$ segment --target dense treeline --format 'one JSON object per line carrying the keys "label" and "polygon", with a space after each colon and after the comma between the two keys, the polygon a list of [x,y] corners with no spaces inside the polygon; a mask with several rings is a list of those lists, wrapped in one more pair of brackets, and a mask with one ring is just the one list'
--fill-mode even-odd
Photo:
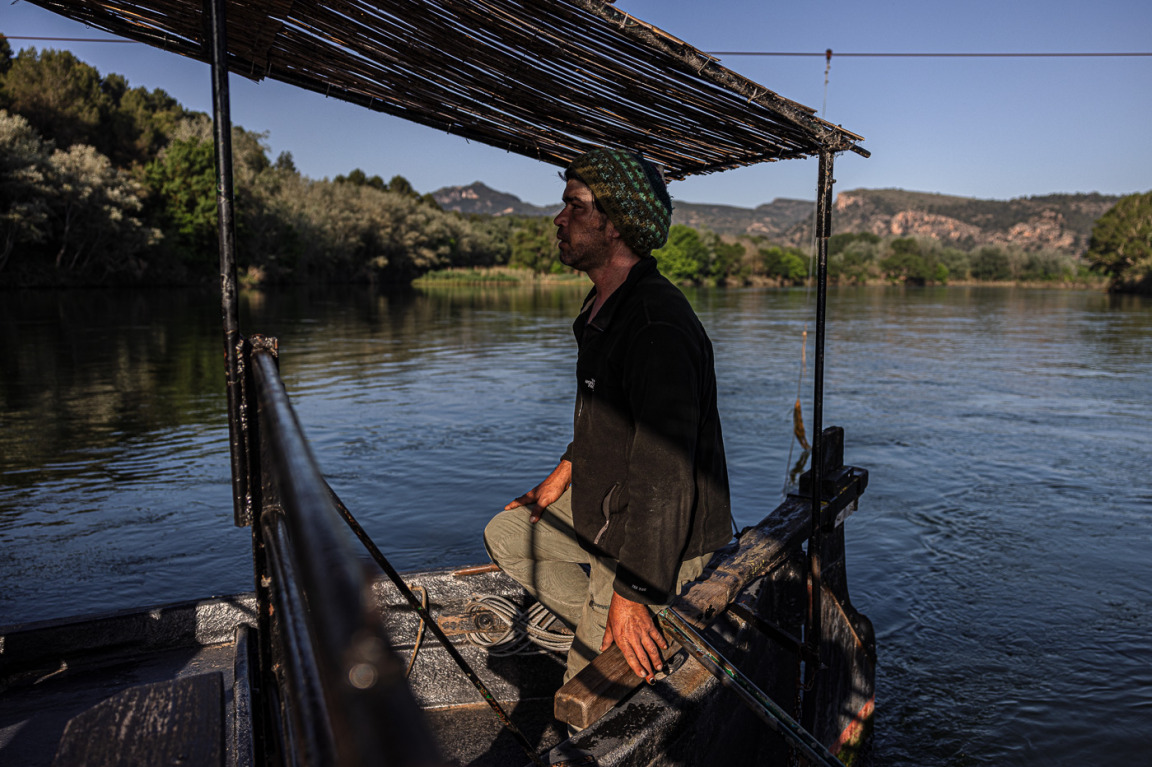
{"label": "dense treeline", "polygon": [[[209,117],[186,110],[163,91],[131,88],[120,75],[103,76],[67,52],[26,49],[15,55],[0,36],[0,285],[183,284],[214,281],[217,252],[214,151]],[[430,195],[419,195],[402,176],[386,182],[356,170],[332,180],[313,181],[298,174],[289,153],[272,160],[262,135],[236,127],[233,138],[237,209],[237,256],[242,279],[251,282],[350,281],[404,283],[431,269],[460,266],[521,265],[545,271],[555,268],[555,240],[546,220],[469,218],[440,209]]]}
{"label": "dense treeline", "polygon": [[[0,35],[0,285],[185,284],[215,281],[217,257],[216,185],[211,123],[207,115],[186,110],[164,91],[133,88],[118,74],[104,76],[66,51],[24,49],[16,56]],[[466,216],[441,209],[430,194],[419,194],[403,176],[386,181],[357,169],[328,181],[301,177],[288,152],[272,160],[262,135],[236,127],[232,136],[237,204],[237,257],[242,280],[250,284],[331,281],[401,284],[434,270],[503,266],[545,274],[569,272],[559,261],[554,227],[548,217]],[[892,283],[935,284],[962,281],[1082,282],[1092,279],[1087,267],[1112,278],[1115,289],[1148,289],[1152,282],[1149,194],[1125,198],[1097,223],[1087,261],[1068,254],[989,247],[965,251],[929,238],[883,238],[870,234],[837,234],[829,242],[828,277],[838,284]],[[678,283],[729,285],[760,284],[799,285],[811,278],[811,252],[753,237],[732,238],[675,224],[666,247],[656,252],[662,271]]]}
{"label": "dense treeline", "polygon": [[[946,246],[931,238],[882,238],[872,233],[847,233],[831,236],[828,247],[828,277],[832,284],[860,285],[882,283],[923,285],[956,282],[1089,282],[1099,280],[1088,271],[1088,265],[1076,256],[1048,251],[1027,251],[990,246],[968,251]],[[682,226],[673,225],[668,245],[656,254],[663,272],[676,280],[701,284],[746,284],[750,282],[800,286],[812,277],[812,250],[774,244],[756,236],[729,241]]]}

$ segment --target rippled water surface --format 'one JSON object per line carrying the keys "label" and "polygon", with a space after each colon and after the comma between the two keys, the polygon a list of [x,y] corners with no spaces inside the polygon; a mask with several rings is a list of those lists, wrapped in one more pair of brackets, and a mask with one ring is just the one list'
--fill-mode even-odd
{"label": "rippled water surface", "polygon": [[[872,288],[831,291],[824,422],[845,427],[847,462],[870,469],[871,485],[847,527],[852,601],[873,620],[878,633],[877,765],[1142,764],[1152,727],[1152,429],[1152,301],[1082,292],[955,288],[912,290]],[[211,294],[154,291],[4,294],[0,311],[0,624],[249,590],[248,531],[231,525],[219,307]],[[282,372],[320,463],[335,488],[398,568],[484,561],[480,532],[490,513],[543,477],[563,451],[570,426],[574,345],[569,329],[582,289],[431,291],[395,297],[352,288],[244,295],[242,327],[280,337]],[[721,402],[738,524],[752,524],[777,503],[799,454],[791,444],[791,406],[797,395],[803,334],[813,309],[805,291],[703,290],[689,293],[716,344]]]}

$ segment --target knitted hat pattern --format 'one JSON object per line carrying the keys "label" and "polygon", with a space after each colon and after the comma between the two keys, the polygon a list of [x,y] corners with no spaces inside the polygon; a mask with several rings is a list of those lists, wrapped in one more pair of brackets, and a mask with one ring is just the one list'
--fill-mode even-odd
{"label": "knitted hat pattern", "polygon": [[580,181],[586,184],[624,241],[636,255],[646,256],[666,243],[671,219],[671,201],[659,170],[649,161],[635,153],[618,149],[597,148],[578,157],[570,164],[566,176]]}

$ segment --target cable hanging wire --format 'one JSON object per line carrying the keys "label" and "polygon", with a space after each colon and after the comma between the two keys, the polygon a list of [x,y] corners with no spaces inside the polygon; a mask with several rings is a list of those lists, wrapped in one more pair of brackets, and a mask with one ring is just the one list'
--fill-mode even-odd
{"label": "cable hanging wire", "polygon": [[[843,57],[933,58],[1067,58],[1100,57],[1152,57],[1152,52],[834,52],[834,56]],[[791,57],[826,57],[831,49],[821,52],[782,52],[760,51],[706,51],[709,56],[768,56]]]}
{"label": "cable hanging wire", "polygon": [[[1098,57],[1152,57],[1152,51],[1128,51],[1126,52],[834,52],[835,56],[841,57],[916,58],[1075,58]],[[768,51],[704,51],[708,56],[826,57],[829,50],[808,52]],[[10,40],[57,42],[110,43],[129,43],[144,44],[134,40],[110,38],[96,38],[2,35]]]}
{"label": "cable hanging wire", "polygon": [[6,35],[0,34],[0,36],[10,40],[38,41],[47,42],[70,42],[93,43],[133,43],[142,44],[137,41],[125,39],[107,38],[84,38],[62,37],[22,36]]}

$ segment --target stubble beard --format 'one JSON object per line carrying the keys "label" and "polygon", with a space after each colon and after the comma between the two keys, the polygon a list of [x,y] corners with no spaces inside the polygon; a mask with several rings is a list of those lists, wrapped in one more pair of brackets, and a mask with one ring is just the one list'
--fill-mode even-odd
{"label": "stubble beard", "polygon": [[608,261],[608,242],[604,234],[607,228],[607,222],[605,218],[596,231],[600,236],[593,241],[585,237],[583,242],[573,244],[566,236],[566,232],[562,231],[558,232],[558,238],[561,244],[568,247],[560,247],[559,260],[566,266],[578,271],[587,272],[600,266]]}

